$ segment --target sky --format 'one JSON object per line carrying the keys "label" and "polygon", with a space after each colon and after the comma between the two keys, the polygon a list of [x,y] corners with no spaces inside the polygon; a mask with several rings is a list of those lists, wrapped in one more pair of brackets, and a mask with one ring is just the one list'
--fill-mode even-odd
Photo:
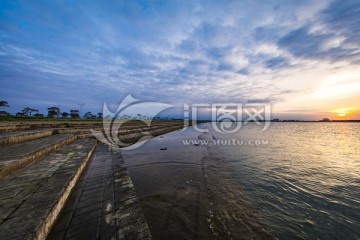
{"label": "sky", "polygon": [[203,1],[182,0],[146,1],[124,0],[110,1],[74,1],[70,0],[40,1],[1,0],[0,5],[0,100],[6,100],[10,105],[9,112],[15,113],[26,107],[33,107],[46,114],[46,108],[60,105],[61,110],[80,109],[79,104],[84,103],[83,111],[100,112],[105,101],[113,111],[125,96],[129,94],[142,101],[161,102],[175,105],[205,103],[271,103],[273,116],[282,119],[316,120],[325,117],[333,119],[360,119],[360,0],[279,0],[269,1],[251,0],[233,1],[229,0]]}

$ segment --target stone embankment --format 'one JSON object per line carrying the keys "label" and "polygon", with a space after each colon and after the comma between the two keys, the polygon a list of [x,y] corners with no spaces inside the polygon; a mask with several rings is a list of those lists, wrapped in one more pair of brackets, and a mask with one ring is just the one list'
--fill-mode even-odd
{"label": "stone embankment", "polygon": [[[91,134],[90,129],[102,130],[103,122],[49,122],[0,122],[0,239],[147,239],[151,239],[151,235],[126,167],[121,155],[121,150],[115,149],[100,142]],[[177,121],[158,121],[149,127],[137,124],[129,124],[117,130],[117,136],[121,141],[132,143],[137,141],[147,132],[155,136],[182,128],[184,123]]]}

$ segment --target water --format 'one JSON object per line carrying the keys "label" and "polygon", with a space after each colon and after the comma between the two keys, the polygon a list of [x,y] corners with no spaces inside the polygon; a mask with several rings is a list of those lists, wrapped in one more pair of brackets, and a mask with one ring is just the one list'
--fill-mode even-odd
{"label": "water", "polygon": [[[123,151],[136,190],[140,198],[146,218],[155,239],[334,239],[360,239],[360,124],[354,123],[272,123],[268,130],[260,133],[256,124],[248,124],[235,134],[220,135],[208,123],[202,127],[208,129],[210,133],[198,133],[190,129],[184,132],[174,132],[152,140],[136,150]],[[190,140],[237,139],[243,141],[243,145],[194,145],[184,146],[184,139]],[[264,144],[249,146],[247,140],[263,140]],[[168,150],[159,150],[165,146]]]}
{"label": "water", "polygon": [[360,239],[360,124],[354,123],[273,123],[268,131],[260,132],[254,124],[245,127],[231,137],[244,140],[253,139],[268,140],[268,145],[252,146],[219,146],[222,155],[236,174],[241,185],[253,204],[259,212],[270,232],[279,239]]}

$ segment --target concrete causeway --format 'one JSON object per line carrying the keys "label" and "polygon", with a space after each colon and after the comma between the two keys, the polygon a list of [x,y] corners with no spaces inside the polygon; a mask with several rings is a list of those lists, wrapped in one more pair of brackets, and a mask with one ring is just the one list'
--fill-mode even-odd
{"label": "concrete causeway", "polygon": [[66,200],[87,162],[95,146],[96,141],[91,139],[81,139],[67,145],[51,154],[40,162],[32,165],[12,175],[0,182],[0,239],[43,239],[47,234],[56,218],[55,217],[61,210]]}
{"label": "concrete causeway", "polygon": [[10,132],[0,133],[0,147],[2,147],[22,142],[30,141],[31,140],[41,138],[43,137],[52,135],[53,131],[52,129],[48,129],[46,130],[32,130],[22,131]]}
{"label": "concrete causeway", "polygon": [[99,144],[90,161],[87,168],[74,189],[66,206],[48,237],[49,240],[64,239],[150,239],[152,238],[139,203],[126,167],[120,152],[113,151],[104,144]]}
{"label": "concrete causeway", "polygon": [[[90,129],[101,130],[102,122],[53,122],[49,121],[39,122],[10,122],[0,123],[0,239],[103,239],[151,239],[151,234],[126,166],[123,160],[120,150],[116,151],[103,143],[99,143],[90,132]],[[179,129],[183,127],[182,122],[170,121],[160,121],[150,127],[136,124],[124,126],[118,130],[118,138],[129,143],[134,143],[148,132],[155,136]]]}
{"label": "concrete causeway", "polygon": [[10,146],[5,147],[0,150],[0,179],[18,170],[44,156],[63,145],[72,141],[76,138],[76,135],[65,134],[63,135],[54,135],[38,139],[28,142],[15,144]]}

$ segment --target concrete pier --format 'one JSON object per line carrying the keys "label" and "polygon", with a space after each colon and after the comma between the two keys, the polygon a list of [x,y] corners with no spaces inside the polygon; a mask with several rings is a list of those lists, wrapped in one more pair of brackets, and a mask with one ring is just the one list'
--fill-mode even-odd
{"label": "concrete pier", "polygon": [[[23,123],[0,123],[0,239],[151,239],[151,234],[137,197],[135,190],[120,152],[110,148],[106,145],[98,142],[90,132],[90,129],[101,129],[102,123],[50,122],[27,122]],[[159,122],[149,127],[138,125],[129,125],[118,130],[119,139],[131,143],[138,141],[145,131],[157,136],[183,127],[182,122],[170,121]]]}

